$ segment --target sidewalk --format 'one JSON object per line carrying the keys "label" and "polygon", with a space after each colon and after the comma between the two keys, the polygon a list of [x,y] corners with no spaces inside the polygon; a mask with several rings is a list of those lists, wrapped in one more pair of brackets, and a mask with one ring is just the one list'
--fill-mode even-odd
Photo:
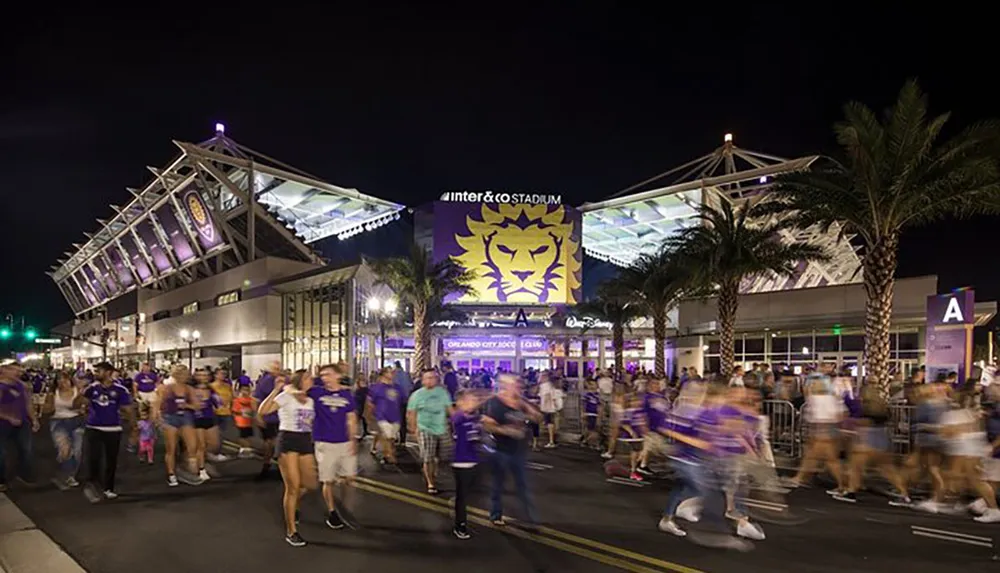
{"label": "sidewalk", "polygon": [[37,528],[33,521],[26,516],[5,494],[0,494],[0,573],[85,573],[84,569],[46,534]]}

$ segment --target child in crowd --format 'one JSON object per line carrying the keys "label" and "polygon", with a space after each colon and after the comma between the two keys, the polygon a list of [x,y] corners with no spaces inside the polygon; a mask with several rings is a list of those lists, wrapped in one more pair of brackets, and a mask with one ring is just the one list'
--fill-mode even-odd
{"label": "child in crowd", "polygon": [[629,446],[630,468],[630,479],[637,481],[643,481],[642,477],[637,471],[647,428],[646,415],[642,407],[641,397],[637,394],[632,394],[627,400],[628,407],[623,414],[619,427],[619,440]]}
{"label": "child in crowd", "polygon": [[148,402],[142,402],[140,406],[140,419],[138,425],[138,438],[139,442],[138,451],[138,456],[140,463],[147,463],[152,464],[154,461],[154,454],[156,439],[156,430],[152,420],[150,418],[150,406]]}
{"label": "child in crowd", "polygon": [[233,399],[232,406],[232,412],[234,424],[238,430],[238,442],[240,446],[238,455],[241,457],[248,457],[252,452],[250,445],[249,440],[253,435],[253,420],[254,416],[253,403],[251,395],[251,386],[247,385],[240,385],[237,397]]}
{"label": "child in crowd", "polygon": [[587,380],[585,384],[585,391],[582,397],[583,403],[583,409],[585,416],[585,433],[582,441],[589,447],[596,450],[600,448],[598,430],[598,417],[601,404],[601,400],[596,381],[592,380]]}
{"label": "child in crowd", "polygon": [[475,480],[475,473],[478,462],[478,449],[480,441],[480,415],[477,411],[482,401],[471,391],[464,390],[459,392],[456,397],[456,408],[451,420],[454,433],[454,459],[452,465],[456,487],[456,495],[454,501],[454,525],[453,534],[459,539],[465,540],[471,537],[467,527],[467,509],[468,497]]}

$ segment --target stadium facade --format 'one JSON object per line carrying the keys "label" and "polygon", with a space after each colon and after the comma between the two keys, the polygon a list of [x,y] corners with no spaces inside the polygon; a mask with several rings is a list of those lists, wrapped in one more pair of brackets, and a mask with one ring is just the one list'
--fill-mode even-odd
{"label": "stadium facade", "polygon": [[[65,333],[72,343],[51,353],[55,363],[86,363],[105,356],[124,362],[181,360],[254,372],[275,359],[295,369],[344,359],[359,374],[375,368],[381,360],[409,363],[413,345],[406,317],[376,312],[373,301],[392,300],[391,290],[379,286],[363,257],[404,253],[412,240],[438,259],[450,258],[476,273],[475,294],[448,300],[448,308],[461,310],[461,320],[443,314],[434,324],[433,359],[446,358],[461,369],[561,368],[572,378],[611,363],[610,325],[571,311],[614,267],[627,265],[685,225],[695,224],[698,205],[763,199],[774,175],[809,168],[816,156],[789,160],[737,148],[729,135],[717,150],[599,202],[573,206],[559,192],[445,191],[437,201],[412,208],[323,181],[233,141],[218,124],[214,138],[198,144],[175,142],[180,155],[164,168],[150,168],[152,179],[143,189],[129,189],[128,203],[110,206],[109,216],[53,266],[50,273],[76,317]],[[862,363],[857,340],[861,319],[860,259],[849,241],[838,241],[839,228],[786,231],[784,241],[808,239],[825,245],[833,257],[826,263],[801,263],[790,277],[761,276],[745,282],[737,357],[743,361],[804,363],[830,359],[849,366]],[[711,301],[686,301],[669,313],[668,371],[683,366],[714,367],[719,359]],[[894,362],[901,373],[921,362],[924,299],[937,292],[936,278],[901,280],[894,320]],[[649,322],[638,319],[626,332],[625,354],[628,365],[652,368],[655,347]],[[985,322],[995,313],[995,303],[976,306],[976,321]]]}

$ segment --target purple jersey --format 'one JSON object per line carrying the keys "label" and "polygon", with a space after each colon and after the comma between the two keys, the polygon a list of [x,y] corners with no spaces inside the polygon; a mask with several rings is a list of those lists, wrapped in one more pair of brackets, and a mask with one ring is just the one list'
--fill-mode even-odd
{"label": "purple jersey", "polygon": [[144,419],[139,421],[138,425],[139,429],[139,439],[144,442],[149,442],[155,440],[156,428],[152,421],[148,419]]}
{"label": "purple jersey", "polygon": [[154,392],[158,381],[157,375],[152,372],[138,372],[134,378],[136,390],[139,392],[145,393]]}
{"label": "purple jersey", "polygon": [[371,386],[368,393],[368,399],[373,403],[375,418],[378,421],[383,421],[391,423],[400,423],[401,419],[401,404],[402,394],[397,382],[385,383],[380,382]]}
{"label": "purple jersey", "polygon": [[475,413],[468,413],[461,411],[456,411],[451,418],[454,434],[454,453],[453,464],[473,464],[478,462],[477,446],[480,440],[480,432],[479,415]]}
{"label": "purple jersey", "polygon": [[[11,384],[0,382],[0,412],[4,417],[0,422],[0,428],[8,428],[15,425],[19,426],[29,419],[28,403],[27,396],[27,389],[21,382],[15,382]],[[8,417],[18,422],[14,424],[7,419]]]}
{"label": "purple jersey", "polygon": [[89,402],[88,414],[86,423],[87,427],[104,431],[122,431],[120,408],[131,404],[131,395],[125,387],[116,383],[106,386],[99,382],[94,382],[85,388],[83,395]]}
{"label": "purple jersey", "polygon": [[[253,394],[253,398],[261,402],[271,394],[275,386],[275,377],[269,373],[264,373],[257,383]],[[278,413],[276,412],[263,416],[265,423],[272,424],[278,424]]]}
{"label": "purple jersey", "polygon": [[586,391],[583,396],[584,406],[584,411],[586,415],[598,415],[600,404],[600,394],[596,391]]}
{"label": "purple jersey", "polygon": [[[648,427],[648,420],[645,413],[641,407],[639,408],[630,408],[625,410],[619,429],[619,439],[642,439],[646,434]],[[632,432],[627,431],[631,428]]]}
{"label": "purple jersey", "polygon": [[337,390],[331,390],[322,385],[313,385],[306,393],[314,402],[315,416],[312,427],[314,441],[328,443],[341,443],[348,442],[352,437],[349,432],[348,423],[349,415],[357,410],[353,392],[348,388],[341,388]]}
{"label": "purple jersey", "polygon": [[669,411],[669,404],[666,398],[662,394],[651,392],[646,392],[643,397],[643,409],[647,418],[649,428],[654,431],[658,431],[664,427],[666,423],[666,417]]}

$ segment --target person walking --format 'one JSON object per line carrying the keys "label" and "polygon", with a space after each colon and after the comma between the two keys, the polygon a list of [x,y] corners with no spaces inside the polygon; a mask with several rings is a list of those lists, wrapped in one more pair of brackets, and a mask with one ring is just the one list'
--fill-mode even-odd
{"label": "person walking", "polygon": [[53,479],[53,483],[62,490],[78,486],[76,475],[80,465],[82,454],[84,427],[82,412],[84,405],[84,399],[80,391],[75,387],[69,373],[59,372],[56,378],[57,385],[54,391],[46,396],[46,400],[43,406],[43,413],[50,415],[49,424],[50,433],[57,452],[57,461],[59,465],[59,476]]}
{"label": "person walking", "polygon": [[384,463],[396,465],[395,447],[400,431],[401,419],[399,406],[402,398],[400,389],[392,377],[392,370],[384,367],[370,388],[367,397],[369,414],[373,414],[376,424],[377,431],[372,447],[372,451],[377,453],[380,444]]}
{"label": "person walking", "polygon": [[492,434],[495,444],[495,450],[490,460],[492,475],[490,521],[497,526],[505,525],[502,503],[506,474],[510,473],[514,478],[516,493],[523,506],[527,523],[531,526],[537,523],[535,510],[526,481],[526,441],[528,421],[541,422],[542,414],[521,397],[521,381],[513,374],[500,374],[497,380],[498,391],[496,395],[487,401],[482,419],[483,430]]}
{"label": "person walking", "polygon": [[[341,529],[346,524],[353,526],[349,509],[357,467],[358,422],[357,407],[352,390],[342,384],[346,373],[340,365],[327,365],[320,368],[320,384],[315,384],[305,393],[315,403],[315,417],[312,431],[319,479],[322,489],[322,495],[328,514],[325,524],[332,529]],[[336,503],[335,489],[338,484],[342,485],[339,498],[347,520],[343,519]]]}
{"label": "person walking", "polygon": [[32,460],[32,432],[38,430],[40,424],[34,414],[34,409],[31,405],[30,388],[20,382],[20,367],[16,364],[0,366],[0,492],[6,491],[6,451],[9,445],[13,443],[18,459],[18,478],[25,483],[32,483],[34,479]]}
{"label": "person walking", "polygon": [[478,449],[480,445],[481,416],[477,411],[482,402],[480,396],[469,390],[460,390],[456,397],[456,408],[450,419],[454,430],[455,455],[451,464],[456,488],[454,503],[454,521],[453,534],[457,539],[465,540],[471,537],[467,525],[467,510],[468,498],[475,480],[476,467],[479,460]]}
{"label": "person walking", "polygon": [[[401,398],[400,403],[400,418],[404,420],[407,418],[409,397],[413,390],[413,384],[409,374],[402,367],[400,362],[396,361],[394,365],[392,377],[400,393]],[[406,444],[408,424],[401,424],[398,443],[402,446]]]}
{"label": "person walking", "polygon": [[423,472],[427,485],[427,492],[432,495],[437,494],[436,479],[438,462],[447,459],[450,452],[451,441],[448,426],[448,418],[452,412],[452,402],[446,389],[440,385],[438,373],[433,369],[426,369],[421,374],[422,387],[410,395],[407,410],[407,418],[410,431],[418,436]]}
{"label": "person walking", "polygon": [[118,457],[123,429],[123,410],[130,427],[134,425],[134,409],[128,408],[132,403],[131,395],[127,388],[113,381],[114,366],[107,362],[101,362],[95,366],[96,381],[88,386],[83,392],[83,396],[87,401],[87,416],[85,434],[85,441],[88,452],[88,479],[84,491],[89,501],[96,503],[103,498],[110,500],[119,497],[115,491],[115,481]]}
{"label": "person walking", "polygon": [[263,449],[262,453],[263,465],[256,479],[261,480],[266,479],[270,476],[275,448],[275,443],[279,430],[279,415],[276,410],[265,415],[259,414],[259,405],[267,396],[271,395],[274,389],[276,376],[280,373],[280,364],[275,361],[270,364],[267,371],[263,372],[254,387],[253,395],[255,408],[258,408],[258,415],[256,420],[260,429],[260,433],[263,444]]}

